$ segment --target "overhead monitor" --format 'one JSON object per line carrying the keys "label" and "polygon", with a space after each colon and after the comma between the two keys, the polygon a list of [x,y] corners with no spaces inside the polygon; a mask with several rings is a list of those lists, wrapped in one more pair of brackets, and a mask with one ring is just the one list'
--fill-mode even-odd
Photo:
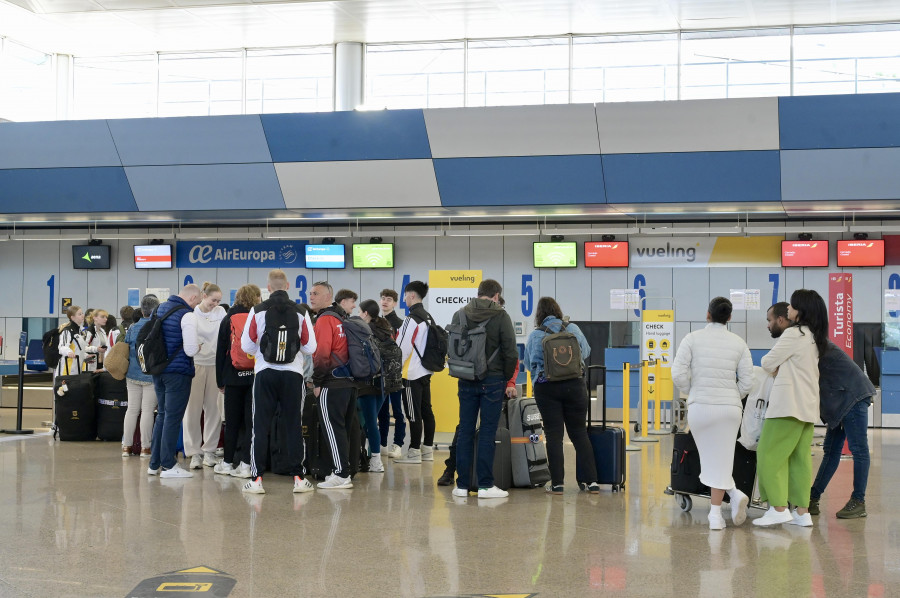
{"label": "overhead monitor", "polygon": [[885,263],[884,241],[880,239],[878,240],[845,240],[837,242],[837,263],[838,267],[883,267]]}
{"label": "overhead monitor", "polygon": [[577,265],[577,248],[575,242],[535,242],[533,245],[533,251],[534,267],[539,268],[575,268]]}
{"label": "overhead monitor", "polygon": [[341,269],[345,268],[345,245],[341,244],[307,244],[305,247],[305,265],[307,269]]}
{"label": "overhead monitor", "polygon": [[783,267],[827,267],[829,262],[829,245],[827,240],[792,240],[790,241],[782,241],[782,256],[781,261]]}
{"label": "overhead monitor", "polygon": [[173,267],[172,252],[172,245],[168,244],[160,244],[156,245],[138,245],[134,246],[134,265],[136,269],[170,269]]}
{"label": "overhead monitor", "polygon": [[73,269],[110,269],[110,245],[75,245],[72,247],[73,265]]}
{"label": "overhead monitor", "polygon": [[585,242],[584,249],[584,263],[585,267],[629,267],[629,245],[627,241],[614,241],[612,242]]}
{"label": "overhead monitor", "polygon": [[352,251],[353,267],[359,269],[389,269],[394,267],[394,247],[392,243],[370,243],[368,244],[352,244]]}

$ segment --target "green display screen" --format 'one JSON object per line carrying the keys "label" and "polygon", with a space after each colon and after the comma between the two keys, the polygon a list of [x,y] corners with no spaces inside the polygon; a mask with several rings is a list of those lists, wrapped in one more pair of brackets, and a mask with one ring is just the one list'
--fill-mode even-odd
{"label": "green display screen", "polygon": [[394,268],[393,247],[393,243],[379,243],[377,244],[353,244],[352,248],[353,262],[353,267],[358,269],[381,268]]}
{"label": "green display screen", "polygon": [[534,263],[534,267],[539,268],[575,268],[577,265],[577,250],[575,242],[537,242],[533,244]]}

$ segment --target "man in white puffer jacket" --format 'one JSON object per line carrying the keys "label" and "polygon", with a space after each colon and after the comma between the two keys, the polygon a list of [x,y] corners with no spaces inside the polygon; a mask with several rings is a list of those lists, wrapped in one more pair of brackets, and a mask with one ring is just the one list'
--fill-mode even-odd
{"label": "man in white puffer jacket", "polygon": [[679,345],[671,370],[673,382],[680,389],[688,394],[688,422],[698,448],[701,464],[700,481],[711,489],[711,502],[709,524],[711,530],[725,529],[725,521],[721,513],[721,504],[725,493],[730,494],[732,521],[738,526],[745,520],[749,498],[736,488],[732,475],[735,445],[742,418],[741,398],[749,392],[753,381],[753,368],[750,352],[746,342],[737,335],[727,330],[726,325],[731,318],[732,304],[726,297],[716,297],[710,302],[707,315],[708,326],[686,336]]}

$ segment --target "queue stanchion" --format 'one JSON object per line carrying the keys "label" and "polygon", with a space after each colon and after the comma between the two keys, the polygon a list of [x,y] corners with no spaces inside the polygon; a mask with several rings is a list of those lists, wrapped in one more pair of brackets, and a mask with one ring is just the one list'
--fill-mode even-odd
{"label": "queue stanchion", "polygon": [[653,368],[655,382],[654,383],[655,390],[654,409],[654,422],[653,429],[649,431],[649,434],[656,435],[667,435],[671,433],[671,427],[669,424],[662,426],[662,411],[663,393],[662,391],[663,385],[661,376],[662,372],[662,361],[656,358]]}
{"label": "queue stanchion", "polygon": [[647,380],[649,373],[649,366],[648,361],[641,361],[641,378],[642,382],[641,387],[640,417],[639,421],[635,426],[635,431],[639,433],[633,440],[635,442],[647,443],[660,441],[656,438],[652,438],[648,436],[649,406],[650,389]]}
{"label": "queue stanchion", "polygon": [[641,448],[636,445],[630,444],[629,440],[631,435],[630,406],[630,364],[626,362],[623,365],[623,423],[625,447],[625,451],[637,451]]}
{"label": "queue stanchion", "polygon": [[35,431],[31,429],[23,429],[22,425],[23,415],[23,406],[24,380],[25,362],[27,343],[27,333],[23,331],[21,334],[19,346],[18,373],[17,417],[15,429],[6,429],[0,430],[0,433],[9,434],[31,434]]}

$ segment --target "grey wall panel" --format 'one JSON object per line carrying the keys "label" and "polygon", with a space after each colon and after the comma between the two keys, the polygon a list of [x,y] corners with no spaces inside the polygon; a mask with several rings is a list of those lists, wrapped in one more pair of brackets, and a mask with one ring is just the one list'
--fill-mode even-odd
{"label": "grey wall panel", "polygon": [[[249,282],[249,269],[245,268],[219,268],[211,272],[215,272],[215,278],[214,282],[222,289],[222,302],[231,304],[231,289],[238,289]],[[289,292],[293,298],[297,296],[293,293],[294,282],[289,276],[288,280],[290,287]],[[202,284],[203,281],[197,281]],[[264,285],[259,288],[263,289]],[[259,285],[259,283],[253,283]]]}
{"label": "grey wall panel", "polygon": [[[60,251],[60,241],[25,241],[14,243],[16,245],[24,245],[24,269],[19,288],[21,295],[17,303],[24,317],[51,317],[60,315],[61,305],[60,267],[71,270],[72,266],[71,252],[69,252],[67,261]],[[55,276],[53,305],[51,310],[49,294],[50,288],[47,283],[51,276]]]}
{"label": "grey wall panel", "polygon": [[779,150],[778,98],[753,98],[748,99],[710,100],[694,100],[686,102],[629,102],[596,104],[596,110],[602,153],[634,153],[753,150]]}
{"label": "grey wall panel", "polygon": [[[117,303],[117,293],[119,288],[118,277],[118,267],[104,270],[87,270],[87,301],[88,307],[93,307],[97,309],[103,309],[112,314],[118,316],[119,305]],[[111,241],[111,261],[115,264],[119,241]]]}
{"label": "grey wall panel", "polygon": [[[784,268],[747,268],[747,288],[760,288],[760,297],[761,311],[750,311],[746,312],[747,334],[746,339],[750,349],[769,349],[775,344],[766,327],[766,313],[772,301],[775,290],[775,283],[770,277],[777,276],[778,285],[776,302],[784,301],[786,284]],[[790,271],[797,272],[796,268]]]}
{"label": "grey wall panel", "polygon": [[872,199],[895,199],[900,182],[900,148],[868,148],[862,149],[813,150],[781,151],[782,197],[784,201],[857,200]]}
{"label": "grey wall panel", "polygon": [[[817,291],[822,297],[827,304],[828,299],[829,281],[829,269],[823,268],[805,268],[803,271],[803,286],[798,288],[802,288]],[[789,289],[787,296],[786,301],[790,301],[790,294],[796,289]]]}
{"label": "grey wall panel", "polygon": [[676,318],[680,321],[705,321],[708,304],[708,299],[703,302],[703,297],[711,297],[710,286],[710,272],[718,273],[720,269],[712,270],[696,268],[686,268],[678,271],[677,275],[673,276],[673,288],[676,299]]}
{"label": "grey wall panel", "polygon": [[[470,241],[473,241],[479,237],[435,237],[435,263],[436,269],[484,269],[483,260],[477,258],[470,263]],[[490,277],[490,274],[484,273],[485,277]],[[477,256],[480,254],[473,254]]]}
{"label": "grey wall panel", "polygon": [[[747,283],[746,268],[717,268],[708,270],[709,280],[709,285],[707,303],[714,297],[719,296],[730,298],[730,289],[743,289],[748,288]],[[748,314],[746,310],[734,310],[732,316],[732,322],[746,322]],[[706,311],[704,307],[703,316],[698,320],[705,321],[706,317]],[[680,271],[676,279],[681,277]]]}
{"label": "grey wall panel", "polygon": [[627,270],[622,268],[608,269],[599,268],[591,270],[591,291],[590,300],[592,308],[591,319],[595,321],[626,321],[626,310],[618,309],[614,310],[610,308],[610,289],[621,289],[630,288]]}
{"label": "grey wall panel", "polygon": [[[468,263],[470,269],[482,269],[484,278],[492,278],[500,282],[503,287],[503,295],[507,302],[507,310],[509,311],[510,305],[520,294],[520,285],[510,287],[504,283],[505,272],[506,268],[504,263],[505,249],[505,240],[510,237],[470,237],[468,247]],[[440,254],[440,247],[437,252]]]}
{"label": "grey wall panel", "polygon": [[[350,269],[334,269],[326,271],[329,283],[333,286],[336,295],[340,289],[348,289],[357,293],[357,295],[364,296],[361,292],[361,285],[360,270]],[[359,315],[357,310],[354,314]]]}
{"label": "grey wall panel", "polygon": [[88,279],[86,270],[75,270],[72,266],[72,247],[76,244],[82,244],[66,241],[62,241],[59,246],[60,256],[58,281],[59,297],[69,297],[73,299],[73,304],[81,307],[86,310],[90,307],[97,307],[88,304]]}
{"label": "grey wall panel", "polygon": [[692,330],[691,322],[683,321],[676,321],[675,326],[675,352],[672,356],[677,355],[677,351],[683,340]]}
{"label": "grey wall panel", "polygon": [[784,269],[785,275],[782,283],[784,291],[783,298],[784,301],[789,302],[791,295],[795,290],[805,288],[804,269],[790,268]]}
{"label": "grey wall panel", "polygon": [[746,340],[747,336],[747,331],[750,324],[743,322],[732,322],[729,326],[729,330],[742,338]]}
{"label": "grey wall panel", "polygon": [[[146,286],[141,292],[146,292],[146,288],[168,288],[172,294],[176,294],[180,291],[184,277],[179,269],[174,268],[167,270],[151,270],[147,272],[147,281]],[[161,302],[166,301],[169,297],[158,297]],[[200,275],[199,271],[195,270],[194,273]]]}
{"label": "grey wall panel", "polygon": [[[2,276],[3,284],[0,284],[0,317],[21,317],[23,306],[23,277],[28,275],[28,271],[23,268],[24,260],[24,242],[0,242],[0,272]],[[49,273],[42,284],[46,284],[50,274],[56,274],[55,283],[57,290],[55,301],[58,305],[59,274],[58,276],[58,267]],[[29,286],[38,288],[36,282]],[[4,338],[9,339],[8,333]]]}
{"label": "grey wall panel", "polygon": [[33,122],[25,123],[5,123],[0,129],[0,169],[24,168],[51,168],[121,166],[120,160],[106,121],[98,120],[78,121]]}
{"label": "grey wall panel", "polygon": [[[844,270],[853,274],[853,320],[860,322],[881,322],[883,317],[883,291],[881,285],[881,269],[869,269],[858,268]],[[828,304],[828,294],[822,296]]]}
{"label": "grey wall panel", "polygon": [[[395,287],[402,301],[403,297],[402,283],[404,275],[409,275],[409,281],[419,280],[427,282],[429,271],[436,269],[436,239],[432,237],[411,237],[395,244],[395,263],[399,265],[395,272]],[[398,313],[403,314],[398,307]],[[426,306],[429,304],[426,297]]]}
{"label": "grey wall panel", "polygon": [[572,320],[590,320],[592,312],[592,285],[591,272],[580,265],[577,269],[562,269],[557,272],[555,297],[566,304],[565,313],[569,315]]}
{"label": "grey wall panel", "polygon": [[360,302],[365,299],[370,299],[374,300],[380,304],[380,293],[383,288],[392,288],[393,282],[393,276],[391,271],[385,270],[359,270],[360,284],[360,288],[358,292],[360,296]]}
{"label": "grey wall panel", "polygon": [[361,207],[398,207],[441,206],[432,160],[384,160],[376,161],[312,162],[274,164],[286,208],[320,208],[324,205],[332,205],[344,208]]}
{"label": "grey wall panel", "polygon": [[593,107],[591,104],[559,105],[424,110],[425,121],[433,158],[595,154],[600,153]]}

